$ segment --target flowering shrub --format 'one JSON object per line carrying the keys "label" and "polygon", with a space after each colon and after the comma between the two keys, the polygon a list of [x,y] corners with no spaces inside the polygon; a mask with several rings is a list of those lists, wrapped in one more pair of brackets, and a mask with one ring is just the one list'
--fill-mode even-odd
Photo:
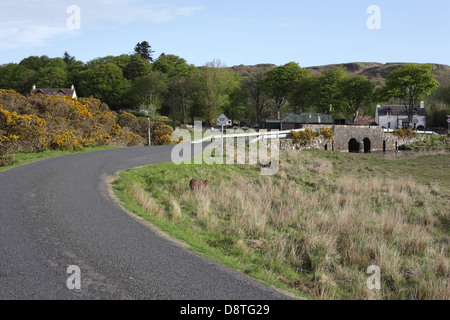
{"label": "flowering shrub", "polygon": [[152,122],[151,127],[151,139],[152,145],[167,145],[172,143],[172,138],[173,129],[169,127],[163,123],[159,122]]}
{"label": "flowering shrub", "polygon": [[334,134],[331,128],[328,128],[324,127],[319,130],[321,130],[321,134],[323,137],[329,141],[334,141]]}
{"label": "flowering shrub", "polygon": [[370,125],[370,124],[375,122],[375,119],[369,116],[358,116],[355,120],[355,125],[360,126]]}
{"label": "flowering shrub", "polygon": [[140,122],[138,118],[132,114],[127,112],[123,112],[118,116],[117,123],[119,125],[123,128],[127,128],[132,131],[135,132],[139,132],[141,127]]}
{"label": "flowering shrub", "polygon": [[44,139],[44,143],[45,147],[54,150],[79,150],[82,148],[82,144],[80,142],[81,139],[77,138],[77,137],[73,132],[69,131],[57,131],[55,132],[50,132]]}
{"label": "flowering shrub", "polygon": [[[0,90],[0,165],[4,165],[12,159],[11,154],[17,152],[47,149],[62,150],[77,150],[85,146],[96,146],[110,144],[124,146],[135,146],[144,145],[147,140],[146,120],[136,118],[133,114],[125,113],[118,115],[109,109],[107,105],[94,98],[82,98],[75,100],[68,97],[34,94],[25,97],[12,90]],[[155,126],[154,144],[164,144],[171,140],[165,136],[171,134],[171,129]]]}
{"label": "flowering shrub", "polygon": [[317,136],[313,131],[309,129],[305,129],[304,131],[300,131],[296,132],[291,130],[291,132],[289,134],[289,138],[295,140],[293,141],[300,144],[303,146],[305,146],[311,142]]}
{"label": "flowering shrub", "polygon": [[8,152],[29,151],[42,148],[42,139],[46,131],[46,121],[35,115],[21,115],[14,111],[14,112],[6,110],[0,104],[0,132],[2,133],[0,137],[2,145],[8,145],[8,147],[0,148],[8,151],[2,151],[2,155]]}
{"label": "flowering shrub", "polygon": [[406,137],[413,137],[417,135],[415,132],[408,128],[409,129],[398,129],[394,130],[393,134],[397,136],[402,139],[404,139]]}

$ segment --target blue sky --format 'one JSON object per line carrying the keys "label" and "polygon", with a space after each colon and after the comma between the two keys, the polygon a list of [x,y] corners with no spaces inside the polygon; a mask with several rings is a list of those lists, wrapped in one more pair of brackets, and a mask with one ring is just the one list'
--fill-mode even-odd
{"label": "blue sky", "polygon": [[[197,67],[218,58],[226,66],[271,63],[280,65],[293,61],[298,62],[302,67],[350,62],[409,62],[450,64],[450,0],[409,1],[399,0],[344,0],[340,1],[322,0],[309,1],[301,0],[239,0],[149,0],[66,0],[58,1],[36,0],[3,1],[0,16],[0,64],[19,61],[31,55],[58,57],[67,51],[78,59],[86,62],[98,57],[131,53],[136,43],[146,40],[151,44],[156,59],[161,53],[178,55]],[[366,22],[373,15],[366,10],[372,5],[379,6],[381,29],[370,30]],[[68,28],[67,21],[76,22],[73,15],[74,11],[66,12],[70,5],[76,5],[80,11],[78,28]]]}

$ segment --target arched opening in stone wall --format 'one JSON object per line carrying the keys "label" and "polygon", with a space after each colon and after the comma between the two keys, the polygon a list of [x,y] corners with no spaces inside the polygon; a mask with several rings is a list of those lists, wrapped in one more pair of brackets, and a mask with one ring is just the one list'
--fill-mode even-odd
{"label": "arched opening in stone wall", "polygon": [[324,147],[325,151],[328,151],[328,146],[329,145],[325,144],[325,149]]}
{"label": "arched opening in stone wall", "polygon": [[383,152],[386,152],[386,140],[383,140]]}
{"label": "arched opening in stone wall", "polygon": [[354,153],[359,153],[360,149],[360,146],[357,140],[353,138],[349,141],[349,152]]}
{"label": "arched opening in stone wall", "polygon": [[364,144],[364,153],[370,153],[371,151],[371,142],[369,138],[366,138],[363,140]]}

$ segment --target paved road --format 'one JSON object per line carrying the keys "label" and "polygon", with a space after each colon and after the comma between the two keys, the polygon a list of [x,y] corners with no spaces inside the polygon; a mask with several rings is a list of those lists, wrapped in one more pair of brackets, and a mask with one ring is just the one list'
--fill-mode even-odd
{"label": "paved road", "polygon": [[[28,164],[0,173],[0,299],[150,299],[155,300],[257,299],[286,299],[286,297],[240,274],[191,252],[158,235],[126,213],[110,198],[104,181],[105,177],[127,168],[170,161],[171,145],[160,147],[120,149],[60,157]],[[69,290],[66,285],[69,275],[66,270],[72,264],[81,268],[81,290]]]}

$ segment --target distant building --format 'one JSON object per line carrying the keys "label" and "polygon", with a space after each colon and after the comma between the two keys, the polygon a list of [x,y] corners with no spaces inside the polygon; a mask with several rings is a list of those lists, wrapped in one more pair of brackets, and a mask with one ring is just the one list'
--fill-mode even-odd
{"label": "distant building", "polygon": [[414,112],[412,122],[410,124],[407,110],[404,105],[377,105],[375,117],[375,122],[380,126],[384,128],[391,129],[408,128],[420,130],[425,130],[426,126],[426,114],[423,100],[419,106],[414,107]]}
{"label": "distant building", "polygon": [[311,124],[321,124],[328,125],[335,124],[332,114],[322,113],[289,113],[284,119],[280,120],[267,120],[261,124],[261,129],[267,129],[271,130],[275,129],[282,130],[301,129],[304,125]]}
{"label": "distant building", "polygon": [[334,124],[334,122],[332,114],[322,113],[291,113],[285,117],[281,122],[281,130],[300,129],[307,124],[316,124],[318,125],[323,124],[328,124],[326,125]]}
{"label": "distant building", "polygon": [[53,95],[58,96],[65,96],[70,97],[77,100],[77,96],[76,91],[73,85],[69,88],[36,88],[36,85],[33,85],[31,92],[31,94]]}

